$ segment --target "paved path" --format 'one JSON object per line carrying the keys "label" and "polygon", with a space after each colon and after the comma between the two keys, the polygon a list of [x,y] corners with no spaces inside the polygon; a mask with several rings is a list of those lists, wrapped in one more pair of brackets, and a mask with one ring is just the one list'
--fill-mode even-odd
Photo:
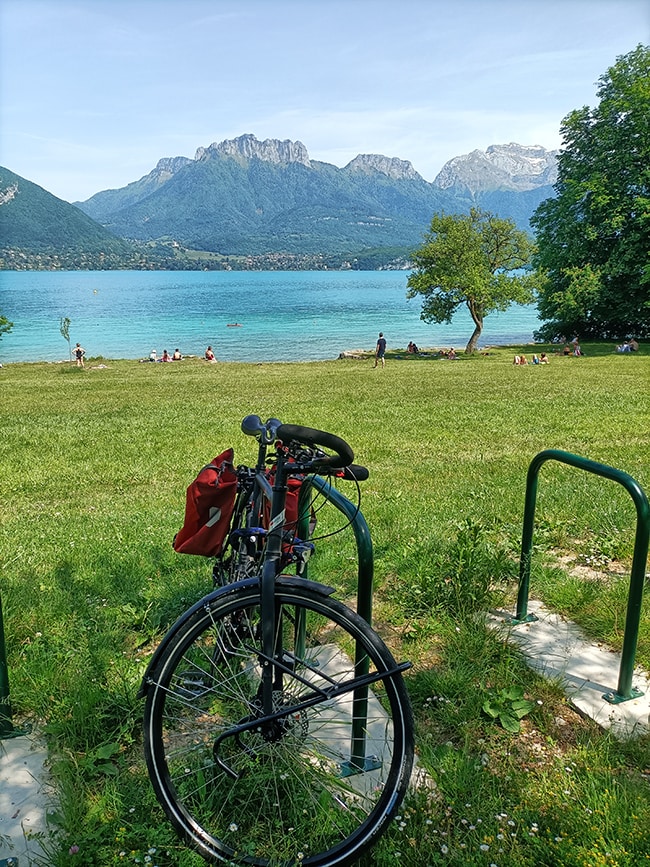
{"label": "paved path", "polygon": [[52,801],[52,794],[47,767],[47,749],[39,738],[27,735],[0,739],[0,867],[29,867],[47,862],[34,860],[43,854],[39,839],[46,833],[46,812]]}
{"label": "paved path", "polygon": [[537,616],[539,620],[512,626],[506,622],[513,613],[493,612],[490,618],[491,623],[522,649],[530,666],[550,678],[558,679],[562,683],[568,698],[578,711],[619,736],[642,735],[650,730],[650,679],[647,673],[637,667],[632,680],[632,687],[644,693],[641,697],[614,704],[603,697],[617,691],[621,654],[588,639],[577,625],[548,610],[540,602],[529,600],[528,612]]}

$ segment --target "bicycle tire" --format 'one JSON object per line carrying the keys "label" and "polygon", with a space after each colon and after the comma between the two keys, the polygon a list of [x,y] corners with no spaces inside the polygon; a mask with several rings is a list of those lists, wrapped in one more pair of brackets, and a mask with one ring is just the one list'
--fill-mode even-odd
{"label": "bicycle tire", "polygon": [[[315,867],[342,867],[358,859],[383,833],[402,800],[409,783],[413,760],[413,718],[405,686],[390,651],[360,616],[312,585],[286,578],[276,584],[276,624],[282,624],[284,673],[282,687],[273,697],[279,719],[260,718],[257,684],[260,678],[259,584],[255,581],[218,589],[180,618],[170,632],[147,678],[144,730],[145,756],[156,796],[179,835],[207,861],[254,867],[300,864]],[[368,688],[367,720],[356,727],[365,739],[365,763],[349,763],[353,700],[349,690],[308,707],[296,707],[319,689],[346,689],[355,671],[350,655],[356,646],[375,682]],[[236,618],[245,624],[235,642],[230,638]],[[228,735],[237,724],[257,727]]]}

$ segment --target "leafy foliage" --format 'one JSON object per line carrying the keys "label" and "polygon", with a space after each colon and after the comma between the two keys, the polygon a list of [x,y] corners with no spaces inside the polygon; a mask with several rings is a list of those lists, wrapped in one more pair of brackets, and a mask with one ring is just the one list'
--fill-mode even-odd
{"label": "leafy foliage", "polygon": [[69,330],[71,323],[69,317],[60,317],[60,332],[62,336],[68,344],[70,358],[72,357],[70,337]]}
{"label": "leafy foliage", "polygon": [[498,690],[492,689],[482,706],[483,712],[491,718],[499,721],[505,730],[511,733],[518,733],[521,728],[520,720],[534,709],[535,703],[524,698],[524,690],[519,686],[512,686]]}
{"label": "leafy foliage", "polygon": [[415,252],[413,258],[417,270],[409,276],[407,297],[424,296],[420,318],[426,322],[449,323],[459,306],[466,305],[476,327],[465,350],[469,354],[475,351],[483,326],[484,317],[495,310],[505,310],[511,302],[525,303],[531,301],[535,275],[515,273],[529,264],[533,251],[532,243],[526,234],[516,228],[513,222],[473,208],[468,215],[435,214],[423,246]]}
{"label": "leafy foliage", "polygon": [[8,333],[13,327],[13,322],[10,322],[7,318],[0,314],[0,339],[4,333]]}
{"label": "leafy foliage", "polygon": [[560,155],[556,197],[541,203],[531,221],[536,233],[539,248],[535,263],[548,275],[539,300],[540,317],[547,322],[539,332],[541,340],[576,334],[591,338],[644,337],[650,335],[650,73],[650,48],[641,45],[620,59],[601,77],[598,93],[601,102],[593,109],[586,107],[570,112],[561,125],[564,147]]}

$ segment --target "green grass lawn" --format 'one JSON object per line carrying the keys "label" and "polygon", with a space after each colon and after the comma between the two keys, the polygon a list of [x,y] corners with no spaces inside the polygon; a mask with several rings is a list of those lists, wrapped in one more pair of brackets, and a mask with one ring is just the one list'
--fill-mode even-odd
{"label": "green grass lawn", "polygon": [[[611,345],[584,345],[585,358],[551,356],[549,366],[513,367],[514,347],[454,361],[389,352],[385,369],[373,369],[370,359],[294,364],[207,364],[197,359],[166,365],[90,358],[84,370],[65,364],[11,364],[0,370],[1,417],[0,582],[15,721],[29,721],[49,739],[60,798],[58,829],[47,845],[52,865],[197,864],[166,824],[150,789],[142,759],[138,686],[147,660],[167,628],[183,610],[211,589],[209,561],[174,554],[170,541],[183,522],[185,488],[203,464],[230,445],[238,462],[253,462],[256,444],[240,432],[240,421],[249,412],[332,431],[351,442],[357,462],[370,467],[361,505],[375,544],[375,625],[397,656],[415,662],[407,680],[416,715],[418,756],[430,782],[410,794],[399,819],[367,860],[367,865],[565,865],[569,867],[650,864],[650,739],[645,736],[621,744],[575,713],[558,688],[529,672],[516,649],[502,643],[485,625],[484,613],[492,604],[515,608],[526,471],[535,454],[548,447],[565,450],[628,472],[647,492],[650,488],[650,354],[616,355]],[[582,624],[591,635],[621,649],[636,516],[629,494],[614,483],[553,462],[540,473],[531,594]],[[356,583],[355,549],[349,534],[336,535],[320,547],[309,574],[336,587],[338,597],[352,601]],[[518,686],[533,703],[518,733],[508,733],[481,710]],[[650,670],[650,607],[644,602],[637,660]],[[336,519],[322,514],[322,527]]]}

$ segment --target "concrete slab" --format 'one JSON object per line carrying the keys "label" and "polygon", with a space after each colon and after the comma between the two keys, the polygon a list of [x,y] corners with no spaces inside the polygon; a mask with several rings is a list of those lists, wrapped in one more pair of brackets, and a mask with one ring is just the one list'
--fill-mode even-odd
{"label": "concrete slab", "polygon": [[47,832],[47,812],[53,801],[53,791],[47,767],[48,754],[45,744],[36,736],[26,735],[0,739],[0,867],[29,867],[45,864],[41,843]]}
{"label": "concrete slab", "polygon": [[621,737],[638,736],[650,730],[650,676],[639,668],[635,669],[632,686],[643,695],[614,705],[603,697],[616,692],[621,661],[620,654],[587,638],[578,626],[547,609],[541,602],[529,600],[528,612],[535,615],[539,620],[513,625],[506,621],[513,616],[512,612],[492,612],[489,617],[492,625],[499,629],[522,649],[530,666],[545,676],[560,681],[569,700],[580,713],[595,720],[598,724]]}

